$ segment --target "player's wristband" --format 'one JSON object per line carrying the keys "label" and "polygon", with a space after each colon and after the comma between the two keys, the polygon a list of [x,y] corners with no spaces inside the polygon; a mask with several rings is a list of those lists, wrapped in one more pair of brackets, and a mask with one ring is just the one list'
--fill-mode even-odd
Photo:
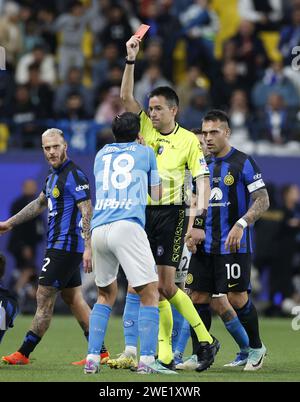
{"label": "player's wristband", "polygon": [[237,225],[238,223],[244,230],[248,225],[248,224],[246,220],[242,218],[241,218],[237,221]]}
{"label": "player's wristband", "polygon": [[206,216],[206,211],[202,213],[202,214],[195,217],[194,222],[192,227],[198,229],[200,229],[205,230]]}
{"label": "player's wristband", "polygon": [[131,65],[135,64],[135,60],[128,60],[127,56],[125,59],[125,63]]}

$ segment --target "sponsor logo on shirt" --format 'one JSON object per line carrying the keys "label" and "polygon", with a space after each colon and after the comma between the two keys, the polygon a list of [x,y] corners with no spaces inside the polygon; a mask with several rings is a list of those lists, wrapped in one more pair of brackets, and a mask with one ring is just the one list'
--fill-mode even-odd
{"label": "sponsor logo on shirt", "polygon": [[85,184],[83,185],[78,185],[75,190],[78,192],[81,191],[89,189],[89,184]]}

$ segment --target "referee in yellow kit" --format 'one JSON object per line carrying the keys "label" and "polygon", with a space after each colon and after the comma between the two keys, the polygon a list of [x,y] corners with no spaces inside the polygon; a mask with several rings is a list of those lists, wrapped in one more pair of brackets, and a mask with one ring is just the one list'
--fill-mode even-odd
{"label": "referee in yellow kit", "polygon": [[218,341],[208,333],[202,321],[188,296],[175,285],[175,275],[180,259],[184,242],[184,237],[187,227],[186,206],[184,202],[184,181],[186,169],[190,171],[197,184],[198,203],[193,224],[188,231],[188,241],[196,245],[204,241],[205,237],[204,227],[210,193],[209,172],[199,142],[193,133],[179,126],[175,119],[178,110],[179,102],[178,97],[174,90],[168,87],[158,87],[149,94],[149,115],[144,112],[133,96],[134,80],[134,65],[139,49],[140,40],[133,35],[126,44],[127,52],[126,63],[121,86],[121,96],[126,110],[140,115],[141,127],[141,133],[146,144],[154,149],[156,155],[159,174],[163,184],[163,196],[160,202],[151,202],[146,211],[146,230],[158,269],[160,300],[159,306],[160,314],[159,347],[158,359],[162,366],[168,369],[173,368],[173,360],[171,340],[173,323],[171,304],[186,318],[197,335],[199,342],[198,356],[199,364],[196,370],[202,371],[208,368],[213,362],[220,345]]}

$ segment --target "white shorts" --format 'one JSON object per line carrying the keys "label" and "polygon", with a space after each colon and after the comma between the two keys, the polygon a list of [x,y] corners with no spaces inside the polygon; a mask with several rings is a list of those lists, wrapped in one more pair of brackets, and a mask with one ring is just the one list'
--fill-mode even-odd
{"label": "white shorts", "polygon": [[176,284],[185,283],[188,272],[189,265],[192,253],[187,248],[186,244],[184,244],[180,262],[177,269],[176,268],[175,278],[175,282]]}
{"label": "white shorts", "polygon": [[97,227],[92,232],[92,248],[93,270],[95,274],[95,282],[98,287],[103,287],[107,286],[116,280],[120,263],[129,283],[134,287],[142,286],[149,283],[158,281],[157,269],[147,236],[145,231],[139,224],[126,220],[120,220],[115,222]]}

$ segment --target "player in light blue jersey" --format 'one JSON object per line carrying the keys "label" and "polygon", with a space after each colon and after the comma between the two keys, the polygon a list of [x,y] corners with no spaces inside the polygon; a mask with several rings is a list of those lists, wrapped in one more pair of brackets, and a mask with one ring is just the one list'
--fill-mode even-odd
{"label": "player in light blue jersey", "polygon": [[145,220],[145,208],[147,203],[148,189],[152,199],[159,200],[162,194],[160,180],[157,170],[155,155],[151,148],[139,144],[140,119],[138,115],[131,113],[124,113],[113,120],[112,129],[116,139],[116,143],[108,145],[98,152],[95,160],[94,171],[96,183],[96,202],[91,226],[92,230],[92,243],[93,267],[99,295],[90,317],[90,331],[88,353],[84,370],[85,374],[93,374],[99,372],[99,354],[106,330],[112,307],[117,295],[117,274],[120,263],[129,282],[139,295],[141,299],[141,305],[138,322],[140,341],[140,359],[137,370],[138,373],[153,373],[174,374],[174,372],[160,365],[155,359],[159,320],[158,301],[158,277],[155,263],[147,236],[144,230]]}

